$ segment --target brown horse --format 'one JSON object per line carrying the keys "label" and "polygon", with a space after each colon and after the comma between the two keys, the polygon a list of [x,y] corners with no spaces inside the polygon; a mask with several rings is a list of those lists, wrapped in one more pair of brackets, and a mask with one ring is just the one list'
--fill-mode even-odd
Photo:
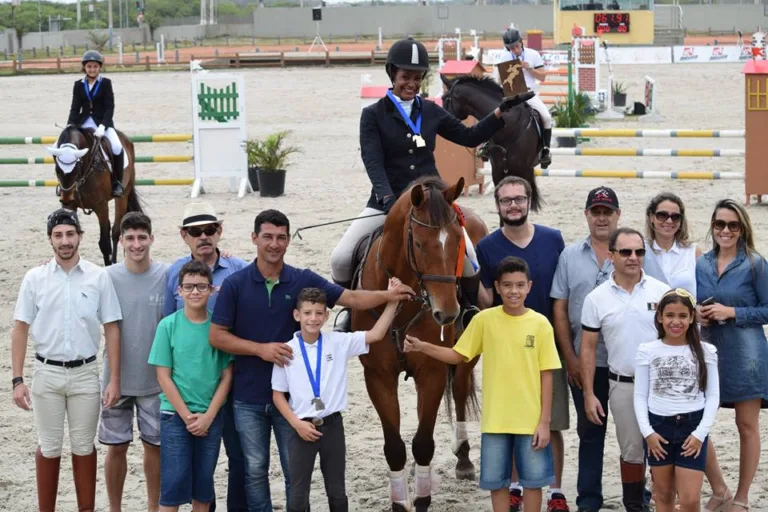
{"label": "brown horse", "polygon": [[[495,186],[507,175],[519,176],[529,182],[532,188],[531,209],[538,212],[543,203],[535,178],[534,167],[539,163],[542,147],[540,139],[540,121],[538,113],[525,102],[512,108],[504,114],[505,127],[496,132],[489,142],[487,149],[492,168],[492,178]],[[464,119],[471,115],[480,120],[493,111],[503,99],[503,88],[490,77],[479,78],[472,76],[463,76],[452,80],[442,77],[446,93],[442,96],[444,108],[459,119]]]}
{"label": "brown horse", "polygon": [[115,219],[110,231],[109,202],[112,198],[112,183],[110,169],[110,147],[106,139],[96,139],[91,129],[81,129],[75,126],[68,126],[62,132],[55,147],[47,149],[55,157],[56,163],[55,171],[61,193],[60,201],[63,207],[73,210],[82,209],[85,214],[96,213],[100,228],[99,247],[104,259],[105,267],[117,261],[117,245],[120,233],[120,222],[126,212],[142,212],[141,204],[135,187],[134,146],[128,137],[118,131],[125,153],[126,166],[123,175],[124,195],[115,199]]}
{"label": "brown horse", "polygon": [[[381,235],[370,244],[359,278],[358,287],[371,290],[386,289],[388,278],[394,275],[417,291],[415,299],[401,304],[386,341],[371,346],[369,354],[361,356],[368,394],[380,418],[384,437],[384,453],[390,469],[393,496],[397,496],[396,488],[402,489],[403,473],[406,463],[406,448],[400,433],[400,408],[397,397],[398,375],[403,372],[413,376],[418,397],[418,428],[411,445],[416,467],[416,491],[414,503],[415,511],[427,511],[431,501],[430,465],[435,449],[433,434],[439,407],[444,395],[450,411],[450,392],[456,396],[457,419],[463,420],[467,402],[476,403],[472,365],[461,364],[450,369],[445,364],[420,354],[403,354],[402,343],[406,333],[437,344],[453,345],[456,340],[454,322],[461,319],[462,313],[457,294],[464,244],[463,223],[474,245],[489,232],[482,220],[471,211],[455,208],[453,204],[465,185],[462,177],[453,187],[447,187],[439,177],[427,177],[417,181],[400,197],[386,217]],[[373,327],[377,312],[352,311],[352,326],[354,330],[365,330]],[[457,465],[457,474],[474,477],[474,468],[468,458],[468,445],[463,459]],[[395,498],[391,510],[398,512],[406,510],[402,502],[411,500],[406,496],[399,504]]]}

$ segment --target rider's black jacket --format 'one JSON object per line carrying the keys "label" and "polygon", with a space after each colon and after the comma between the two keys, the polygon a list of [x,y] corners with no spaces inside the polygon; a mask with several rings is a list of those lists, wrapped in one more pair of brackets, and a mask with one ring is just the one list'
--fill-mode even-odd
{"label": "rider's black jacket", "polygon": [[[90,115],[92,116],[97,126],[102,124],[107,128],[114,127],[113,123],[114,107],[114,97],[112,85],[110,79],[104,77],[100,77],[101,82],[96,91],[98,82],[94,84],[91,88],[92,101],[88,99],[85,89],[85,85],[83,79],[79,80],[74,83],[71,108],[67,124],[82,125]],[[93,96],[93,91],[97,92]]]}
{"label": "rider's black jacket", "polygon": [[384,212],[384,197],[392,194],[396,198],[406,189],[413,180],[428,175],[438,175],[433,154],[437,135],[462,146],[475,147],[490,139],[504,124],[503,120],[496,118],[493,112],[472,127],[468,127],[433,101],[417,98],[414,102],[410,118],[415,125],[418,115],[422,113],[421,135],[426,143],[425,147],[418,147],[413,139],[413,133],[390,98],[386,96],[375,103],[363,109],[360,122],[360,140],[362,159],[373,187],[367,206]]}

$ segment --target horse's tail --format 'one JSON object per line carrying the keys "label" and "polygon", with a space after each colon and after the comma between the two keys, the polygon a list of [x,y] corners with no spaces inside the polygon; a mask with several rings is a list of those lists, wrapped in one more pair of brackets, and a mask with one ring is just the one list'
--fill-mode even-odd
{"label": "horse's tail", "polygon": [[[469,384],[465,408],[465,416],[466,420],[475,420],[480,418],[480,410],[475,379],[474,371],[469,371]],[[457,365],[448,365],[446,386],[444,394],[444,398],[446,413],[451,423],[453,422],[453,406],[454,400],[453,385],[456,379],[456,373]]]}
{"label": "horse's tail", "polygon": [[528,178],[531,188],[531,209],[535,212],[539,212],[544,203],[544,201],[540,193],[535,174],[535,170],[531,169],[530,177]]}
{"label": "horse's tail", "polygon": [[127,197],[127,212],[136,212],[143,213],[143,203],[134,185]]}

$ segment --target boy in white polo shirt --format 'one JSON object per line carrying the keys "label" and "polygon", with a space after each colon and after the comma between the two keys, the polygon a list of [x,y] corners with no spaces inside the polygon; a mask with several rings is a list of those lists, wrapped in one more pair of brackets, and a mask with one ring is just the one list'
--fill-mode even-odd
{"label": "boy in white polo shirt", "polygon": [[[349,333],[333,332],[322,333],[321,328],[328,319],[327,299],[323,291],[316,288],[305,288],[299,293],[293,318],[300,324],[300,329],[288,343],[296,357],[290,364],[283,367],[274,365],[272,377],[273,400],[276,407],[294,429],[294,434],[288,442],[290,483],[288,501],[288,512],[303,512],[309,509],[309,494],[316,455],[320,454],[322,471],[330,510],[334,512],[347,512],[348,506],[345,485],[345,458],[346,452],[343,422],[341,414],[347,407],[347,359],[368,353],[369,345],[384,338],[394,317],[398,302],[389,302],[372,330]],[[390,291],[399,284],[399,279],[393,278],[388,282]]]}
{"label": "boy in white polo shirt", "polygon": [[636,230],[627,227],[614,230],[609,241],[610,258],[615,268],[611,276],[586,296],[582,311],[582,324],[583,332],[580,362],[586,414],[591,422],[601,426],[607,416],[594,392],[595,356],[599,333],[603,335],[607,352],[609,371],[609,405],[614,421],[621,454],[620,465],[624,507],[629,512],[643,512],[647,509],[644,503],[645,483],[645,455],[642,436],[634,411],[634,378],[636,353],[639,345],[659,338],[654,321],[658,302],[671,287],[643,273],[643,260],[645,249],[643,236]]}

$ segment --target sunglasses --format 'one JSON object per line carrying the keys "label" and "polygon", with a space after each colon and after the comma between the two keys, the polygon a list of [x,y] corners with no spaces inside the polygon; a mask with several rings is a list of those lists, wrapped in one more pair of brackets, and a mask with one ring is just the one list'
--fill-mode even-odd
{"label": "sunglasses", "polygon": [[616,249],[610,252],[618,253],[621,256],[625,258],[631,257],[633,253],[638,257],[644,257],[646,253],[646,248],[640,248],[638,249]]}
{"label": "sunglasses", "polygon": [[665,222],[671,219],[673,223],[679,223],[683,217],[681,213],[671,213],[664,211],[657,211],[654,215],[656,219],[660,222]]}
{"label": "sunglasses", "polygon": [[738,221],[728,221],[728,222],[721,220],[716,220],[712,222],[712,227],[716,230],[721,231],[727,227],[729,231],[733,233],[741,231],[741,223]]}
{"label": "sunglasses", "polygon": [[211,224],[204,227],[191,226],[193,227],[184,228],[188,234],[193,237],[200,237],[203,233],[208,237],[212,236],[218,232],[218,225]]}
{"label": "sunglasses", "polygon": [[192,292],[196,288],[200,292],[205,292],[213,289],[212,285],[208,283],[185,283],[180,285],[181,289],[185,292]]}

